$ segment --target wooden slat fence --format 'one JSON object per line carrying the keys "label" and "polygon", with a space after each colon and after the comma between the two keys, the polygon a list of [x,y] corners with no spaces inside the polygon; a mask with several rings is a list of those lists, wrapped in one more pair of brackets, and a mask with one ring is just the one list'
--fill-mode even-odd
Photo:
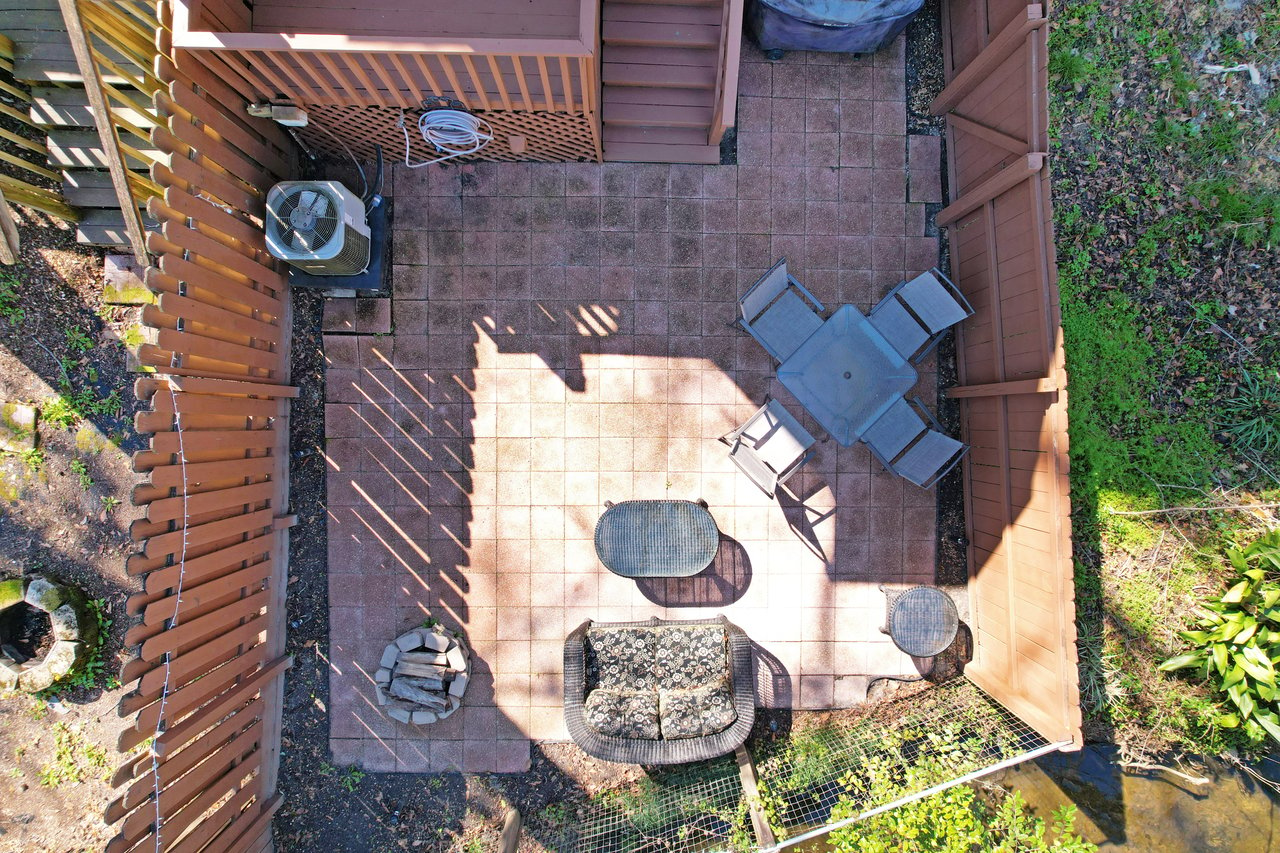
{"label": "wooden slat fence", "polygon": [[78,221],[79,212],[66,203],[60,190],[47,184],[60,182],[61,176],[47,166],[47,153],[43,138],[43,132],[31,118],[28,109],[31,100],[30,93],[18,85],[14,76],[15,44],[7,37],[0,34],[0,93],[7,99],[12,99],[15,106],[0,101],[0,115],[19,123],[35,132],[41,138],[35,139],[0,127],[0,162],[16,168],[28,178],[0,173],[0,194],[9,201],[27,206],[67,221]]}
{"label": "wooden slat fence", "polygon": [[108,805],[105,818],[119,828],[107,851],[257,851],[271,849],[270,821],[281,800],[276,791],[284,656],[284,595],[287,573],[289,400],[297,394],[289,379],[290,305],[286,278],[265,250],[261,222],[265,194],[273,182],[295,176],[293,144],[275,125],[246,117],[246,82],[214,56],[196,57],[171,47],[168,3],[139,3],[81,3],[77,12],[103,44],[141,61],[144,30],[153,54],[145,72],[128,70],[160,120],[146,140],[168,156],[150,166],[148,212],[161,226],[144,237],[152,259],[144,280],[159,300],[144,309],[143,320],[154,339],[140,348],[140,360],[156,372],[137,381],[135,392],[151,406],[135,419],[138,431],[151,435],[148,448],[134,454],[134,468],[149,475],[132,496],[142,515],[130,528],[139,548],[125,566],[144,586],[126,605],[136,620],[125,636],[138,655],[123,667],[121,680],[133,688],[120,700],[119,713],[134,718],[117,745],[130,754],[113,778],[120,795]]}
{"label": "wooden slat fence", "polygon": [[946,114],[951,202],[937,219],[949,229],[953,278],[975,307],[975,314],[962,325],[958,339],[960,386],[947,392],[961,401],[963,437],[973,448],[963,463],[976,657],[965,674],[1050,741],[1081,745],[1070,513],[1066,379],[1058,299],[1047,161],[1047,31],[1043,6],[999,0],[950,0],[942,7],[947,85],[933,105],[934,114]]}

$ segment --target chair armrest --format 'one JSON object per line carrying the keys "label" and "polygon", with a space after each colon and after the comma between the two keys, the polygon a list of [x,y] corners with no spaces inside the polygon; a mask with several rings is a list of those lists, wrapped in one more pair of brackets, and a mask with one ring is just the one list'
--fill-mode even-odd
{"label": "chair armrest", "polygon": [[788,275],[788,281],[800,291],[817,309],[818,313],[825,314],[826,309],[822,303],[802,284],[792,276]]}

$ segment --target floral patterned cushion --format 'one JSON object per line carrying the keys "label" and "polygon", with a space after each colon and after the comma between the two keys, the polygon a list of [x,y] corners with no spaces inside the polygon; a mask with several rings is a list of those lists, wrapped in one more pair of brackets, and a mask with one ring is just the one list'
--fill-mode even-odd
{"label": "floral patterned cushion", "polygon": [[726,679],[712,686],[683,690],[659,690],[659,706],[661,730],[664,739],[690,738],[711,735],[726,729],[737,720],[733,694]]}
{"label": "floral patterned cushion", "polygon": [[613,690],[652,691],[659,686],[654,665],[656,646],[655,631],[648,628],[592,628],[588,630],[585,645],[586,687],[588,694],[597,687]]}
{"label": "floral patterned cushion", "polygon": [[660,737],[658,695],[656,691],[635,691],[596,689],[588,695],[585,704],[585,713],[587,725],[603,735],[626,738],[656,740]]}
{"label": "floral patterned cushion", "polygon": [[721,625],[698,625],[686,627],[669,627],[656,629],[656,653],[653,662],[653,677],[657,687],[678,690],[691,689],[714,684],[724,679],[729,670],[726,633]]}

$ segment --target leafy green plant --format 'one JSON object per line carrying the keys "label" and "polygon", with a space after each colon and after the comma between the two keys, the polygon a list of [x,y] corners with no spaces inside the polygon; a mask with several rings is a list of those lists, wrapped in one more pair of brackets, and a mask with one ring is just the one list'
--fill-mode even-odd
{"label": "leafy green plant", "polygon": [[86,332],[78,328],[74,327],[65,330],[65,335],[68,346],[74,351],[81,353],[86,353],[94,348],[94,343],[92,339]]}
{"label": "leafy green plant", "polygon": [[38,694],[41,698],[55,695],[68,689],[79,688],[87,689],[101,686],[107,689],[114,689],[119,686],[118,678],[108,669],[109,660],[106,653],[108,635],[114,623],[108,614],[106,599],[90,599],[87,603],[97,627],[97,638],[82,667],[74,671],[50,687]]}
{"label": "leafy green plant", "polygon": [[[1046,838],[1046,822],[1032,816],[1019,793],[998,792],[995,805],[985,802],[972,787],[960,785],[837,830],[831,836],[835,853],[969,853],[974,850],[1031,853],[1038,851],[1057,853],[1092,853],[1098,848],[1074,833],[1075,806],[1067,805],[1054,812],[1051,831]],[[832,816],[850,817],[848,806],[842,804]]]}
{"label": "leafy green plant", "polygon": [[71,399],[63,395],[59,395],[45,401],[40,408],[40,416],[43,421],[65,429],[75,426],[80,417]]}
{"label": "leafy green plant", "polygon": [[82,489],[87,490],[95,483],[89,472],[88,467],[84,461],[79,459],[73,459],[70,463],[70,470],[77,475]]}
{"label": "leafy green plant", "polygon": [[1265,455],[1280,450],[1280,371],[1273,371],[1261,382],[1249,371],[1243,373],[1238,395],[1223,402],[1222,428],[1252,450]]}
{"label": "leafy green plant", "polygon": [[1280,744],[1280,689],[1277,685],[1277,665],[1280,661],[1280,528],[1272,530],[1243,549],[1228,549],[1227,556],[1239,576],[1222,597],[1205,605],[1196,630],[1181,632],[1183,638],[1197,645],[1193,651],[1173,657],[1160,665],[1162,671],[1191,669],[1225,693],[1236,711],[1218,715],[1215,724],[1228,730],[1240,727],[1252,743],[1262,742],[1267,735]]}
{"label": "leafy green plant", "polygon": [[39,471],[43,466],[46,460],[46,456],[42,448],[29,448],[22,451],[18,454],[23,463],[30,471],[35,472]]}
{"label": "leafy green plant", "polygon": [[110,776],[110,767],[106,750],[86,738],[80,729],[59,722],[54,724],[55,752],[53,761],[43,766],[38,774],[41,784],[47,787],[56,787],[70,783],[80,783],[94,775],[105,780]]}
{"label": "leafy green plant", "polygon": [[109,513],[114,511],[121,503],[120,499],[110,495],[103,495],[100,499],[105,511]]}
{"label": "leafy green plant", "polygon": [[21,306],[18,292],[19,280],[10,273],[0,273],[0,316],[7,320],[11,326],[15,326],[23,322],[25,318],[25,311]]}
{"label": "leafy green plant", "polygon": [[350,767],[340,776],[338,781],[342,788],[348,792],[354,792],[360,783],[364,779],[365,775],[362,771],[354,767]]}

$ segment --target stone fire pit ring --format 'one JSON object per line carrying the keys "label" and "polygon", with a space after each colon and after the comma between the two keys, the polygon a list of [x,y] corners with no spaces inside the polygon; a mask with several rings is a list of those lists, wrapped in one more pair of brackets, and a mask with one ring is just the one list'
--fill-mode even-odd
{"label": "stone fire pit ring", "polygon": [[0,619],[11,617],[15,608],[25,607],[48,614],[53,643],[43,655],[23,660],[16,660],[14,650],[0,644],[0,690],[33,693],[46,689],[84,665],[95,648],[98,637],[98,623],[88,604],[86,596],[78,589],[57,583],[39,574],[0,582]]}
{"label": "stone fire pit ring", "polygon": [[445,719],[455,713],[460,706],[471,676],[471,654],[460,636],[437,624],[408,631],[386,646],[375,675],[375,688],[378,703],[390,719],[406,724],[425,725]]}

